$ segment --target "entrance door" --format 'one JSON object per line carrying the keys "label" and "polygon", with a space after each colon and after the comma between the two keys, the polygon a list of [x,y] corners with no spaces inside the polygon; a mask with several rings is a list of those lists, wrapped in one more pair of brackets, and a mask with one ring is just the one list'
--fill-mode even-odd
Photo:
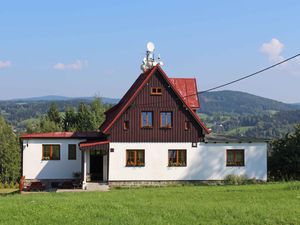
{"label": "entrance door", "polygon": [[99,181],[103,180],[103,156],[101,153],[101,151],[93,150],[91,151],[90,152],[90,169],[91,181]]}

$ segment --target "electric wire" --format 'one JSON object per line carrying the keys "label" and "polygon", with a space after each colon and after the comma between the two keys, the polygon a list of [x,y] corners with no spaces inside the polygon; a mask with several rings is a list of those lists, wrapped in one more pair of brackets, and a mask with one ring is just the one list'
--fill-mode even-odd
{"label": "electric wire", "polygon": [[[219,85],[208,89],[204,91],[198,91],[197,93],[189,95],[183,96],[181,97],[184,99],[197,95],[201,95],[201,94],[205,93],[221,88],[232,84],[246,79],[262,73],[273,68],[278,66],[291,60],[295,58],[300,56],[300,53],[297,54],[292,56],[286,59],[274,64],[270,66],[257,71],[248,75],[246,75],[232,81]],[[168,101],[156,101],[152,103],[138,104],[139,105],[148,105],[161,103],[170,102]]]}

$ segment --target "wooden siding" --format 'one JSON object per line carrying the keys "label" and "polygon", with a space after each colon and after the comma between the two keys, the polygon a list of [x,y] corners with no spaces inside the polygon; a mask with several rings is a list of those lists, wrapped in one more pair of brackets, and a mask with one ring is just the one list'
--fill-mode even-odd
{"label": "wooden siding", "polygon": [[[202,128],[199,125],[191,115],[162,77],[159,71],[156,71],[145,86],[143,88],[131,105],[119,118],[110,129],[109,136],[109,140],[113,142],[197,142],[202,140],[204,136]],[[173,118],[173,123],[172,128],[160,128],[160,111],[168,111],[172,112]],[[141,120],[141,111],[153,111],[153,128],[140,128]],[[162,87],[162,95],[151,95],[151,87]],[[124,121],[129,121],[129,129],[124,131],[123,127]],[[186,130],[185,127],[185,121],[190,121],[191,123],[190,129]]]}

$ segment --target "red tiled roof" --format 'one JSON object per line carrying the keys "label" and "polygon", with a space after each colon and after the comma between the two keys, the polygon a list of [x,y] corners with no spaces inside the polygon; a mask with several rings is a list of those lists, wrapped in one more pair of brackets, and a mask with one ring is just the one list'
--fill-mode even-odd
{"label": "red tiled roof", "polygon": [[87,147],[95,146],[100,145],[107,144],[110,142],[108,141],[85,141],[87,142],[83,142],[79,144],[80,148]]}
{"label": "red tiled roof", "polygon": [[97,138],[101,137],[101,133],[97,132],[50,132],[48,133],[40,133],[24,134],[20,136],[21,139],[44,138],[75,138],[73,139],[80,138]]}
{"label": "red tiled roof", "polygon": [[116,121],[125,111],[130,105],[135,98],[156,70],[159,70],[163,77],[173,90],[182,102],[185,103],[188,110],[190,112],[197,122],[203,129],[206,134],[211,133],[198,116],[193,110],[189,104],[182,98],[182,96],[177,89],[164,72],[159,65],[157,65],[150,70],[146,72],[141,74],[126,93],[114,109],[110,111],[107,111],[107,116],[105,122],[101,125],[100,130],[105,134],[107,134],[109,130]]}
{"label": "red tiled roof", "polygon": [[181,96],[190,107],[194,109],[198,109],[200,106],[198,98],[197,90],[196,79],[194,78],[169,78],[169,79],[178,91],[179,92]]}

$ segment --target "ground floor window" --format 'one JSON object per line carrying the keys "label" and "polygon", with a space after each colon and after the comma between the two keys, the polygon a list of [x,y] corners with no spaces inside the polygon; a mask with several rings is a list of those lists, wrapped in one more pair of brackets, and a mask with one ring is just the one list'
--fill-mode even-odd
{"label": "ground floor window", "polygon": [[126,150],[126,166],[144,166],[145,164],[145,151],[143,150]]}
{"label": "ground floor window", "polygon": [[226,151],[227,157],[226,167],[227,166],[244,166],[245,164],[244,153],[244,149],[231,149]]}
{"label": "ground floor window", "polygon": [[169,150],[168,153],[168,166],[172,167],[175,166],[186,166],[186,150]]}
{"label": "ground floor window", "polygon": [[42,156],[42,160],[60,160],[60,145],[46,144],[44,146],[43,144]]}
{"label": "ground floor window", "polygon": [[76,144],[69,144],[68,147],[68,159],[71,160],[76,160]]}

